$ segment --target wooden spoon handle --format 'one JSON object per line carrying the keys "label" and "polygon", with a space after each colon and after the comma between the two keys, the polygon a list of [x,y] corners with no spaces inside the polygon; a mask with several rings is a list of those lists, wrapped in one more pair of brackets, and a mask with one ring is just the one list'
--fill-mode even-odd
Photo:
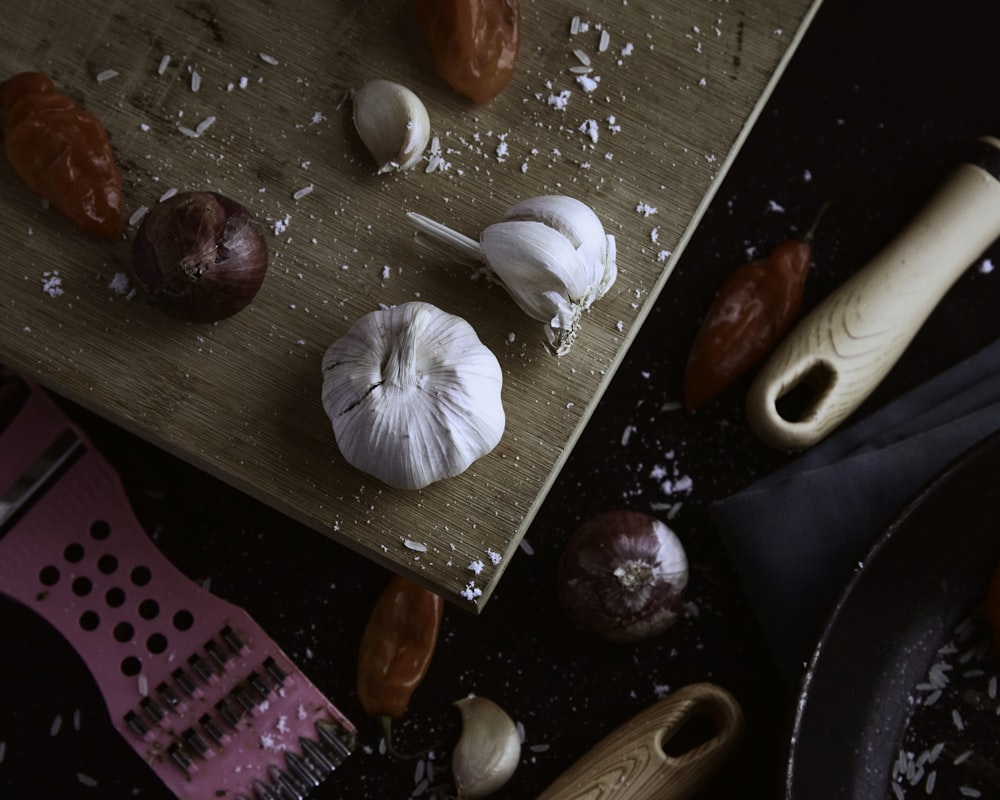
{"label": "wooden spoon handle", "polygon": [[[746,409],[749,424],[763,441],[778,448],[801,449],[815,444],[852,413],[873,391],[896,362],[936,306],[955,281],[1000,234],[1000,139],[985,136],[980,142],[982,156],[974,163],[962,163],[923,209],[881,253],[824,300],[791,331],[770,356],[749,390]],[[778,402],[798,388],[800,412],[788,407],[779,411]]]}
{"label": "wooden spoon handle", "polygon": [[[743,715],[739,704],[727,691],[713,684],[699,683],[681,688],[636,716],[609,734],[572,766],[539,796],[538,800],[642,800],[678,800],[689,797],[716,771],[742,735]],[[702,715],[707,716],[714,726],[714,735],[679,755],[667,755],[662,745],[694,718]]]}

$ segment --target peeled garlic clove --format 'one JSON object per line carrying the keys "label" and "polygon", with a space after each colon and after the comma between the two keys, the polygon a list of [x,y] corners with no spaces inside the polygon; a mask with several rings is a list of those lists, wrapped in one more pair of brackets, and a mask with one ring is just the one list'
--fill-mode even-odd
{"label": "peeled garlic clove", "polygon": [[615,237],[606,233],[597,214],[584,203],[568,196],[546,195],[522,201],[509,208],[501,221],[486,228],[478,242],[412,211],[407,216],[417,230],[443,244],[484,261],[526,314],[542,322],[548,344],[560,356],[568,352],[576,335],[581,314],[609,290],[617,278]]}
{"label": "peeled garlic clove", "polygon": [[403,85],[383,79],[377,79],[369,82],[353,93],[354,124],[359,135],[379,166],[378,173],[406,170],[418,162],[427,146],[430,135],[430,124],[428,112],[419,97]]}
{"label": "peeled garlic clove", "polygon": [[436,481],[459,474],[497,445],[505,429],[505,415],[501,401],[502,371],[498,361],[467,322],[428,303],[412,302],[363,315],[344,335],[331,344],[324,355],[322,402],[332,425],[340,453],[353,466],[396,488],[420,489]]}
{"label": "peeled garlic clove", "polygon": [[453,752],[451,764],[459,800],[473,800],[487,796],[501,787],[509,780],[519,763],[521,746],[520,736],[515,724],[508,714],[498,705],[490,700],[473,694],[455,703],[462,715],[462,731],[458,742]]}

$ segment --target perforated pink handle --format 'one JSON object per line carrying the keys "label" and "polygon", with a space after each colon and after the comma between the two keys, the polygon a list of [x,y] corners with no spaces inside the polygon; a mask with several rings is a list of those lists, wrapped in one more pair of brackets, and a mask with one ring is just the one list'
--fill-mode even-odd
{"label": "perforated pink handle", "polygon": [[0,498],[60,433],[73,429],[85,444],[84,452],[17,521],[0,542],[0,590],[33,609],[55,626],[80,654],[97,681],[115,726],[179,798],[252,796],[256,780],[267,787],[287,778],[300,794],[319,783],[350,751],[354,727],[242,609],[222,600],[196,585],[161,555],[135,519],[117,474],[44,393],[35,388],[15,423],[0,435]]}

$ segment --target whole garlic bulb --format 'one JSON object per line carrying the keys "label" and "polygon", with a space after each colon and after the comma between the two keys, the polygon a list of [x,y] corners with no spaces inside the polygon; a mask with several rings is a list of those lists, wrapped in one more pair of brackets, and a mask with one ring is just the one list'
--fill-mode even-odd
{"label": "whole garlic bulb", "polygon": [[466,321],[425,302],[411,302],[366,314],[328,348],[324,356],[322,401],[333,428],[339,450],[348,463],[396,488],[419,489],[441,479],[458,475],[497,445],[505,429],[505,415],[501,401],[502,371],[498,361]]}
{"label": "whole garlic bulb", "polygon": [[576,335],[582,313],[610,289],[617,277],[615,237],[607,234],[594,210],[581,201],[562,195],[545,195],[521,201],[507,210],[501,221],[487,227],[478,242],[420,214],[409,212],[408,217],[416,229],[443,243],[460,249],[468,255],[482,259],[528,316],[543,322],[547,343],[560,356],[568,352]]}

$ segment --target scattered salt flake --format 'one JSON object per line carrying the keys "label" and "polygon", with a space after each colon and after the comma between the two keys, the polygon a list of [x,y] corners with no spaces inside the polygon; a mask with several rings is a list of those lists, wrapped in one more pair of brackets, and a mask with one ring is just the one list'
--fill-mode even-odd
{"label": "scattered salt flake", "polygon": [[982,274],[991,274],[994,270],[995,266],[992,260],[986,257],[979,266],[979,272]]}
{"label": "scattered salt flake", "polygon": [[630,56],[634,50],[634,43],[628,42],[622,47],[620,51],[620,55],[624,57]]}
{"label": "scattered salt flake", "polygon": [[599,136],[598,128],[596,120],[592,119],[585,120],[580,126],[579,130],[590,138],[591,142],[595,144],[597,143]]}
{"label": "scattered salt flake", "polygon": [[656,258],[658,262],[662,263],[666,261],[672,254],[672,252],[668,250],[660,250],[657,254]]}
{"label": "scattered salt flake", "polygon": [[242,75],[238,82],[239,89],[246,89],[248,82],[248,78]]}
{"label": "scattered salt flake", "polygon": [[96,75],[96,79],[98,83],[102,83],[106,81],[114,78],[118,76],[119,72],[113,69],[107,69],[100,72]]}
{"label": "scattered salt flake", "polygon": [[42,276],[42,290],[51,297],[55,298],[61,296],[64,292],[62,285],[62,279],[57,271],[45,271]]}
{"label": "scattered salt flake", "polygon": [[271,65],[277,65],[280,63],[278,59],[271,55],[266,53],[261,52],[259,55],[260,60]]}
{"label": "scattered salt flake", "polygon": [[636,212],[641,214],[645,218],[658,213],[658,209],[644,202],[639,202],[636,207]]}
{"label": "scattered salt flake", "polygon": [[472,602],[482,595],[482,590],[476,586],[474,581],[469,581],[460,593],[462,597]]}
{"label": "scattered salt flake", "polygon": [[564,90],[557,94],[550,94],[547,100],[547,104],[559,110],[563,110],[567,107],[571,94],[571,90]]}
{"label": "scattered salt flake", "polygon": [[427,552],[427,548],[426,544],[409,539],[404,539],[404,546],[409,549],[414,551],[421,552]]}
{"label": "scattered salt flake", "polygon": [[286,214],[284,218],[275,221],[272,225],[272,229],[275,235],[278,235],[286,231],[290,222],[290,215]]}
{"label": "scattered salt flake", "polygon": [[127,273],[119,272],[113,275],[107,286],[118,295],[125,295],[129,293],[130,289],[130,282]]}
{"label": "scattered salt flake", "polygon": [[477,575],[481,574],[481,573],[485,566],[482,560],[477,559],[473,561],[469,564],[468,569]]}
{"label": "scattered salt flake", "polygon": [[326,120],[326,116],[320,111],[313,112],[310,122],[310,124],[314,125]]}
{"label": "scattered salt flake", "polygon": [[487,556],[490,560],[493,565],[497,565],[502,561],[502,556],[499,552],[495,551],[488,547],[486,552]]}
{"label": "scattered salt flake", "polygon": [[79,783],[83,785],[88,787],[93,788],[98,786],[98,781],[89,775],[85,773],[77,773],[77,779]]}
{"label": "scattered salt flake", "polygon": [[598,87],[600,80],[599,76],[592,77],[583,73],[582,75],[577,75],[576,80],[577,84],[586,92],[589,93],[595,91]]}
{"label": "scattered salt flake", "polygon": [[670,693],[671,689],[670,684],[654,684],[653,689],[654,694],[656,698],[661,699],[665,697]]}
{"label": "scattered salt flake", "polygon": [[770,211],[777,213],[785,213],[785,208],[775,201],[771,200],[772,201],[768,201],[767,208]]}

